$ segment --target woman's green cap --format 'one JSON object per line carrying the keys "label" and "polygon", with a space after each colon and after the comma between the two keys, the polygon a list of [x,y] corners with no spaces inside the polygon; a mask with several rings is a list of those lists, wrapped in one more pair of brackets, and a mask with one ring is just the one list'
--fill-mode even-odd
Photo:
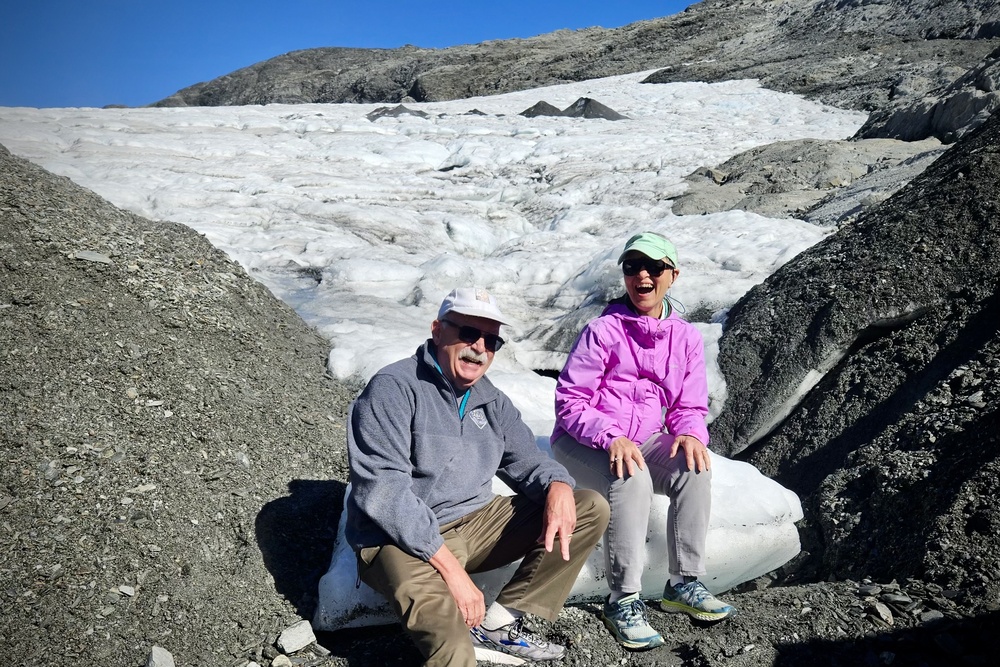
{"label": "woman's green cap", "polygon": [[644,232],[632,236],[627,242],[622,253],[618,259],[618,265],[623,262],[627,253],[631,251],[637,251],[654,260],[667,259],[676,268],[678,264],[677,253],[673,244],[664,237],[652,232]]}

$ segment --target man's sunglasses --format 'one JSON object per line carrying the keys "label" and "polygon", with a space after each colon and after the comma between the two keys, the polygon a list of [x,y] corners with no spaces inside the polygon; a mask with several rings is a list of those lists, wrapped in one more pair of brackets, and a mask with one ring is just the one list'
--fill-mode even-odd
{"label": "man's sunglasses", "polygon": [[659,277],[665,270],[674,270],[675,267],[661,260],[645,259],[636,259],[624,260],[622,264],[622,269],[625,276],[635,276],[639,274],[644,268],[651,277]]}
{"label": "man's sunglasses", "polygon": [[486,349],[492,352],[496,352],[500,350],[506,341],[498,335],[486,332],[474,327],[466,325],[459,325],[447,319],[442,319],[441,322],[456,328],[458,331],[458,338],[463,342],[469,344],[474,344],[481,338],[484,342]]}

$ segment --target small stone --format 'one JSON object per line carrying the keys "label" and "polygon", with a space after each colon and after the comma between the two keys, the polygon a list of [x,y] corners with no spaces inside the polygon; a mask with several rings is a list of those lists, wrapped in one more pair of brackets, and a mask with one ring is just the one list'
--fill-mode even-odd
{"label": "small stone", "polygon": [[62,474],[62,465],[61,461],[57,459],[53,459],[40,466],[43,472],[43,475],[47,481],[54,481]]}
{"label": "small stone", "polygon": [[966,402],[973,407],[978,408],[982,408],[986,407],[986,403],[983,399],[983,391],[978,391],[966,398]]}
{"label": "small stone", "polygon": [[872,610],[874,611],[875,615],[887,624],[892,625],[894,621],[893,616],[889,608],[881,602],[875,602],[872,606]]}
{"label": "small stone", "polygon": [[912,599],[905,594],[899,593],[886,593],[880,596],[880,598],[883,602],[904,606],[908,605],[912,603]]}
{"label": "small stone", "polygon": [[285,655],[279,655],[271,661],[271,667],[292,667],[293,665],[292,661]]}
{"label": "small stone", "polygon": [[145,667],[175,667],[175,663],[172,654],[164,648],[157,646],[153,646],[146,660]]}
{"label": "small stone", "polygon": [[127,585],[119,585],[118,590],[121,594],[129,597],[133,597],[135,595],[135,591],[134,587]]}
{"label": "small stone", "polygon": [[106,255],[92,251],[77,251],[73,254],[73,258],[83,260],[112,265],[112,260]]}
{"label": "small stone", "polygon": [[929,610],[923,613],[919,616],[921,622],[925,623],[940,620],[944,618],[944,614],[940,611],[936,610]]}
{"label": "small stone", "polygon": [[287,654],[296,652],[316,641],[316,637],[309,621],[302,620],[286,629],[278,636],[277,645],[282,652]]}

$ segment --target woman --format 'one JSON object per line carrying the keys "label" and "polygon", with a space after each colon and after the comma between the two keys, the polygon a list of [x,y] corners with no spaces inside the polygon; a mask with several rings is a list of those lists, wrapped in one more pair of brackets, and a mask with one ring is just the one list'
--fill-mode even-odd
{"label": "woman", "polygon": [[687,613],[700,620],[721,620],[735,610],[712,596],[697,578],[705,573],[705,546],[711,502],[711,464],[707,448],[707,385],[702,338],[696,328],[674,313],[665,295],[679,274],[676,250],[668,239],[649,231],[629,238],[617,262],[622,265],[626,294],[615,300],[581,332],[559,377],[556,392],[556,426],[551,438],[553,455],[581,485],[601,491],[611,504],[611,521],[604,537],[607,578],[610,590],[601,618],[623,647],[648,650],[666,642],[648,623],[640,594],[650,507],[654,492],[667,495],[671,500],[666,529],[670,579],[665,584],[661,607],[664,611]]}

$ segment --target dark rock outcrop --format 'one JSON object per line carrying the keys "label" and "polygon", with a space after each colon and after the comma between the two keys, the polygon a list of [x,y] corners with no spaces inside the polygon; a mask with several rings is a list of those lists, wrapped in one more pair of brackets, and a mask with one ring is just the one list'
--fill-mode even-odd
{"label": "dark rock outcrop", "polygon": [[557,107],[545,101],[540,101],[521,112],[520,115],[532,118],[542,116],[563,116],[563,111]]}
{"label": "dark rock outcrop", "polygon": [[599,119],[615,121],[627,119],[627,117],[596,100],[584,97],[577,100],[562,111],[563,116],[590,119]]}
{"label": "dark rock outcrop", "polygon": [[596,100],[582,96],[572,104],[561,110],[548,102],[540,101],[519,114],[526,117],[549,116],[612,120],[624,120],[628,118]]}
{"label": "dark rock outcrop", "polygon": [[[889,106],[875,111],[858,133],[858,137],[889,137],[910,141],[933,137],[949,143],[978,127],[1000,106],[1000,47],[989,54],[985,59],[940,91],[933,91],[926,96],[908,103],[895,101]],[[900,90],[906,87],[905,79],[896,84]],[[900,95],[905,101],[910,96]]]}
{"label": "dark rock outcrop", "polygon": [[[733,13],[718,17],[732,24],[713,29],[722,32],[717,43],[702,44],[705,51],[689,60],[675,62],[645,79],[649,82],[758,78],[766,88],[794,92],[840,107],[874,111],[915,101],[948,85],[967,70],[977,65],[996,45],[995,39],[1000,9],[995,3],[979,0],[819,0],[798,0],[786,4],[750,1],[724,5]],[[697,20],[691,28],[698,31],[685,37],[697,43],[701,33],[714,30]],[[898,85],[901,80],[909,82],[905,87]]]}
{"label": "dark rock outcrop", "polygon": [[997,408],[1000,389],[1000,207],[1000,117],[994,117],[959,142],[907,186],[855,222],[800,255],[746,295],[731,309],[719,351],[730,399],[712,428],[714,445],[749,460],[801,495],[807,508],[807,548],[817,554],[826,575],[853,576],[886,574],[931,577],[946,585],[974,586],[986,600],[1000,592],[995,556],[1000,549],[1000,510],[985,499],[995,497],[1000,461]]}
{"label": "dark rock outcrop", "polygon": [[412,116],[420,118],[428,118],[430,115],[423,111],[411,109],[401,104],[394,107],[380,107],[367,114],[366,118],[370,121],[374,122],[383,117],[394,118],[398,118],[404,116]]}

